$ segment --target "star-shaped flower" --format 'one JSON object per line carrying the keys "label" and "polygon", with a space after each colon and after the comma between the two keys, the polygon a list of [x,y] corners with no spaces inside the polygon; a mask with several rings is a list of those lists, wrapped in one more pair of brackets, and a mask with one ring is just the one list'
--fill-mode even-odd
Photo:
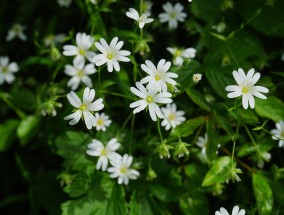
{"label": "star-shaped flower", "polygon": [[68,82],[67,85],[69,88],[70,86],[72,90],[76,90],[81,82],[83,82],[86,86],[91,87],[93,86],[91,78],[88,76],[95,73],[97,71],[96,70],[93,64],[89,64],[85,65],[85,63],[84,59],[80,58],[75,58],[73,62],[73,66],[71,65],[66,65],[65,68],[65,74],[66,74],[72,77]]}
{"label": "star-shaped flower", "polygon": [[185,112],[183,111],[177,110],[177,108],[176,104],[172,103],[173,104],[167,104],[166,107],[167,108],[163,107],[162,106],[161,110],[163,114],[164,115],[163,120],[161,123],[162,126],[165,126],[165,129],[168,130],[171,128],[175,128],[178,125],[185,121],[186,119],[184,116]]}
{"label": "star-shaped flower", "polygon": [[87,154],[91,156],[95,156],[100,158],[99,159],[97,162],[96,167],[97,170],[102,169],[100,170],[105,171],[107,170],[108,162],[109,160],[116,159],[117,156],[120,156],[116,151],[120,146],[116,138],[113,138],[109,141],[108,141],[106,145],[105,145],[98,140],[94,139],[92,141],[88,146]]}
{"label": "star-shaped flower", "polygon": [[143,64],[142,63],[141,68],[149,75],[145,77],[140,81],[143,84],[148,83],[147,89],[148,88],[154,88],[158,91],[162,92],[166,92],[167,90],[167,83],[172,85],[174,86],[178,83],[171,78],[177,78],[178,76],[176,73],[168,72],[169,69],[171,65],[172,64],[168,61],[167,63],[165,59],[163,59],[158,62],[157,68],[151,61],[147,60],[144,62],[147,64]]}
{"label": "star-shaped flower", "polygon": [[174,47],[168,47],[167,50],[168,51],[173,55],[173,64],[176,65],[181,66],[183,63],[185,58],[186,59],[191,59],[195,58],[196,53],[196,49],[192,48],[183,49]]}
{"label": "star-shaped flower", "polygon": [[[274,135],[276,136],[272,136],[272,139],[277,140],[279,140],[279,147],[283,147],[284,149],[284,121],[279,121],[281,122],[276,123],[276,129],[272,129],[271,132]],[[282,139],[279,139],[280,138]]]}
{"label": "star-shaped flower", "polygon": [[151,14],[149,13],[142,13],[142,14],[140,17],[139,14],[135,9],[131,8],[130,7],[128,12],[126,12],[126,16],[130,18],[135,20],[138,24],[140,29],[142,29],[143,28],[145,24],[150,23],[155,19],[149,18],[147,17]]}
{"label": "star-shaped flower", "polygon": [[18,63],[13,62],[9,63],[9,58],[7,57],[0,57],[0,85],[4,83],[5,81],[9,84],[11,84],[15,79],[13,72],[14,73],[18,72],[19,68],[17,64]]}
{"label": "star-shaped flower", "polygon": [[92,47],[94,40],[91,36],[86,34],[87,33],[77,33],[76,36],[76,46],[72,45],[67,45],[63,46],[64,51],[63,52],[64,55],[67,56],[75,56],[76,59],[82,59],[87,58],[90,62],[93,56],[94,58],[95,54],[95,53],[88,50]]}
{"label": "star-shaped flower", "polygon": [[177,3],[174,5],[173,5],[169,2],[168,2],[162,6],[165,12],[159,14],[159,18],[161,23],[168,22],[169,27],[170,29],[174,29],[178,27],[178,21],[183,22],[184,22],[186,17],[187,17],[186,13],[183,12],[184,7],[179,3]]}
{"label": "star-shaped flower", "polygon": [[133,179],[131,180],[137,179],[139,175],[140,175],[138,171],[130,168],[131,165],[133,160],[133,157],[128,155],[129,154],[124,154],[123,157],[117,157],[117,159],[111,160],[111,163],[113,167],[108,168],[108,170],[106,170],[110,173],[110,177],[113,178],[118,178],[118,184],[122,184],[123,182],[126,186],[129,183],[129,179]]}
{"label": "star-shaped flower", "polygon": [[27,36],[25,35],[23,31],[27,28],[26,27],[18,23],[15,23],[12,27],[8,32],[8,34],[6,38],[6,41],[10,41],[17,37],[21,40],[24,41],[28,40],[27,39]]}
{"label": "star-shaped flower", "polygon": [[95,45],[97,48],[102,54],[99,54],[95,56],[92,60],[92,62],[96,64],[97,66],[101,66],[106,63],[107,64],[107,68],[109,72],[113,72],[113,67],[117,72],[120,71],[120,66],[118,62],[119,61],[125,62],[129,62],[131,60],[126,56],[130,55],[130,52],[125,50],[120,50],[124,44],[123,40],[118,42],[118,37],[114,37],[109,46],[103,37],[102,39],[101,37],[100,42],[96,42]]}
{"label": "star-shaped flower", "polygon": [[131,103],[130,106],[131,108],[135,108],[133,111],[134,115],[135,114],[143,110],[147,107],[149,107],[149,111],[151,119],[154,121],[158,120],[157,119],[157,115],[159,118],[163,118],[163,115],[157,103],[165,104],[173,102],[171,101],[173,100],[169,98],[173,95],[171,93],[167,92],[158,93],[158,91],[156,88],[152,88],[146,89],[140,82],[136,82],[136,87],[138,88],[132,87],[130,88],[131,92],[135,94],[137,96],[141,98],[141,100]]}
{"label": "star-shaped flower", "polygon": [[109,116],[104,114],[105,113],[98,114],[100,113],[95,113],[95,120],[96,122],[94,127],[96,127],[96,130],[99,131],[99,130],[106,131],[106,127],[108,127],[111,123],[112,122],[109,118]]}
{"label": "star-shaped flower", "polygon": [[233,71],[233,75],[238,85],[230,85],[225,88],[225,89],[231,93],[228,93],[228,98],[235,98],[241,96],[242,96],[242,104],[245,109],[247,109],[249,105],[253,109],[255,105],[255,101],[253,96],[255,96],[262,99],[268,98],[261,93],[268,93],[269,91],[268,89],[262,86],[254,86],[261,76],[260,73],[255,73],[255,71],[253,68],[248,71],[247,76],[244,72],[243,69],[239,68],[238,71]]}
{"label": "star-shaped flower", "polygon": [[83,103],[78,97],[75,92],[71,91],[71,92],[67,94],[67,97],[72,106],[76,108],[75,112],[69,115],[64,118],[66,120],[72,120],[68,123],[71,125],[74,125],[78,123],[82,116],[84,120],[87,128],[90,129],[94,126],[96,125],[96,121],[94,116],[93,116],[92,112],[101,110],[105,107],[104,106],[102,98],[99,99],[93,102],[95,95],[95,90],[88,87],[84,89],[83,99]]}

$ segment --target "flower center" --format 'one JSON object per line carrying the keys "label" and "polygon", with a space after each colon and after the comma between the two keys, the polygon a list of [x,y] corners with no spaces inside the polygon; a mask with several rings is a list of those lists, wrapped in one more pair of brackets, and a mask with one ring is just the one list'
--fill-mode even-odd
{"label": "flower center", "polygon": [[125,167],[121,167],[120,170],[121,173],[124,174],[127,172],[127,168]]}
{"label": "flower center", "polygon": [[2,72],[5,73],[3,74],[8,73],[8,68],[7,67],[3,67],[2,70]]}
{"label": "flower center", "polygon": [[79,109],[82,111],[84,111],[86,109],[86,105],[82,104]]}
{"label": "flower center", "polygon": [[247,92],[248,94],[249,89],[246,87],[242,87],[242,93],[246,94]]}
{"label": "flower center", "polygon": [[176,115],[172,113],[171,112],[168,116],[168,119],[171,121],[176,119]]}
{"label": "flower center", "polygon": [[84,56],[86,52],[85,51],[84,49],[79,49],[79,54],[83,56]]}
{"label": "flower center", "polygon": [[101,155],[106,156],[107,154],[107,152],[105,148],[101,151]]}
{"label": "flower center", "polygon": [[176,13],[174,12],[173,12],[169,14],[169,17],[173,19],[177,18],[176,17]]}
{"label": "flower center", "polygon": [[77,76],[81,78],[82,77],[84,76],[84,72],[82,70],[78,70],[77,72]]}
{"label": "flower center", "polygon": [[174,54],[175,57],[181,56],[181,51],[178,49],[177,49]]}
{"label": "flower center", "polygon": [[100,126],[103,126],[104,124],[104,120],[100,118],[97,120],[97,124]]}
{"label": "flower center", "polygon": [[162,78],[158,75],[156,75],[155,78],[156,81],[158,81]]}
{"label": "flower center", "polygon": [[149,103],[153,102],[153,98],[150,96],[149,95],[146,99],[147,102]]}
{"label": "flower center", "polygon": [[113,57],[113,56],[110,52],[108,55],[107,53],[107,58],[110,59],[114,58]]}

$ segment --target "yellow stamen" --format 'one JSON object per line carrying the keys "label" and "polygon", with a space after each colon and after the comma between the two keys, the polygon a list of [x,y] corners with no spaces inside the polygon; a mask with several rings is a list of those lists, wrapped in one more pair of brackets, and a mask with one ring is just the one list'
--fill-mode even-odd
{"label": "yellow stamen", "polygon": [[97,124],[100,126],[104,125],[104,120],[100,118],[97,120]]}
{"label": "yellow stamen", "polygon": [[79,77],[83,77],[84,76],[84,72],[82,70],[78,70],[77,73],[78,78]]}
{"label": "yellow stamen", "polygon": [[172,12],[174,13],[171,13],[169,14],[170,18],[174,19],[176,17],[176,13]]}
{"label": "yellow stamen", "polygon": [[114,58],[113,57],[113,56],[110,52],[108,55],[107,53],[107,58],[110,59]]}
{"label": "yellow stamen", "polygon": [[84,49],[79,49],[79,54],[83,56],[84,56],[86,52],[85,51]]}
{"label": "yellow stamen", "polygon": [[83,104],[82,104],[79,109],[82,111],[84,111],[86,108],[87,107]]}
{"label": "yellow stamen", "polygon": [[149,103],[153,102],[153,98],[150,96],[149,95],[146,99],[147,102]]}
{"label": "yellow stamen", "polygon": [[161,79],[159,75],[156,75],[155,78],[156,82],[157,81]]}
{"label": "yellow stamen", "polygon": [[107,155],[107,153],[105,149],[104,148],[101,152],[101,155],[105,155],[103,156]]}
{"label": "yellow stamen", "polygon": [[3,73],[7,73],[8,72],[8,68],[7,67],[3,67],[2,70]]}
{"label": "yellow stamen", "polygon": [[124,174],[127,172],[127,168],[125,167],[121,167],[120,170],[121,173]]}
{"label": "yellow stamen", "polygon": [[172,113],[171,112],[168,116],[168,119],[171,121],[175,119],[176,119],[176,115]]}
{"label": "yellow stamen", "polygon": [[248,94],[248,90],[249,91],[247,87],[243,87],[242,89],[242,93],[246,94],[247,92]]}

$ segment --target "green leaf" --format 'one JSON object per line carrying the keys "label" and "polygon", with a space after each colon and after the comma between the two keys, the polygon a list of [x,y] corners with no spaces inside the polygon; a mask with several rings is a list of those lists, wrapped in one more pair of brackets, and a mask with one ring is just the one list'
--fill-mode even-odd
{"label": "green leaf", "polygon": [[131,196],[131,198],[129,204],[129,215],[145,215],[143,214],[151,215],[155,215],[155,214],[152,209],[148,199],[144,192],[143,192],[136,190],[135,189]]}
{"label": "green leaf", "polygon": [[[248,24],[252,26],[252,27],[264,34],[268,36],[276,37],[280,37],[283,38],[284,36],[284,19],[283,14],[284,2],[282,1],[274,1],[273,6],[270,5],[260,4],[259,0],[251,0],[249,1],[241,1],[238,3],[239,13],[246,19],[250,19],[254,16],[258,15],[254,20]],[[259,9],[261,5],[262,9],[261,14]],[[273,22],[273,26],[271,25]]]}
{"label": "green leaf", "polygon": [[125,197],[125,193],[123,187],[124,186],[118,185],[116,182],[113,188],[111,198],[108,202],[107,204],[106,215],[110,214],[123,215],[127,214],[127,204],[124,197]]}
{"label": "green leaf", "polygon": [[184,88],[182,89],[187,89],[193,86],[194,82],[193,79],[193,75],[196,73],[202,73],[198,70],[200,69],[200,65],[197,61],[193,60],[189,60],[191,61],[186,61],[182,64],[184,65],[178,69],[176,73],[178,74],[178,78],[175,80]]}
{"label": "green leaf", "polygon": [[214,20],[218,19],[219,16],[221,16],[221,12],[222,13],[220,9],[221,7],[221,1],[216,0],[212,0],[209,6],[207,0],[199,0],[197,1],[193,1],[190,6],[192,14],[196,17],[197,17],[203,20],[204,21],[211,22]]}
{"label": "green leaf", "polygon": [[34,115],[30,115],[23,119],[22,119],[17,128],[17,135],[22,145],[24,145],[28,143],[33,137],[37,132],[39,128],[39,126],[41,119],[39,116]]}
{"label": "green leaf", "polygon": [[8,149],[14,140],[16,136],[14,134],[18,125],[19,121],[15,119],[11,119],[6,121],[2,124],[0,124],[0,132],[1,136],[0,141],[0,152],[2,152]]}
{"label": "green leaf", "polygon": [[179,125],[174,129],[171,131],[170,136],[171,137],[176,137],[178,136],[177,133],[182,137],[186,137],[192,134],[195,130],[197,128],[203,123],[205,122],[205,117],[201,116],[196,118],[188,120],[185,122]]}
{"label": "green leaf", "polygon": [[88,134],[80,132],[69,131],[64,134],[56,138],[55,143],[55,144],[57,148],[57,153],[64,158],[65,164],[67,166],[74,170],[78,170],[79,171],[88,167],[94,168],[95,166],[94,162],[91,161],[92,157],[90,159],[87,159],[86,151],[87,149],[87,145],[91,142],[91,138]]}
{"label": "green leaf", "polygon": [[273,206],[273,198],[272,191],[266,178],[263,176],[259,174],[255,173],[252,178],[252,182],[254,194],[258,207],[258,211],[260,215],[268,215],[271,213]]}
{"label": "green leaf", "polygon": [[179,204],[183,214],[190,215],[200,215],[209,214],[209,206],[208,201],[205,195],[200,191],[193,191],[186,195],[183,195],[180,199]]}
{"label": "green leaf", "polygon": [[18,90],[16,87],[12,92],[12,97],[14,101],[17,105],[19,108],[30,111],[34,110],[36,106],[36,98],[34,92],[30,91],[32,90],[24,89]]}
{"label": "green leaf", "polygon": [[209,112],[211,111],[210,105],[208,103],[204,98],[205,96],[203,94],[196,90],[192,89],[187,89],[186,91],[187,95],[191,98],[192,101],[203,109]]}
{"label": "green leaf", "polygon": [[262,117],[268,118],[276,122],[278,122],[284,119],[284,104],[281,100],[276,97],[272,96],[269,96],[268,99],[264,100],[260,99],[255,99],[255,110],[258,115]]}
{"label": "green leaf", "polygon": [[216,92],[217,94],[223,98],[227,98],[227,94],[226,89],[225,91],[226,86],[230,85],[234,83],[233,77],[230,70],[229,69],[230,73],[228,73],[228,69],[226,69],[214,66],[210,65],[212,66],[207,66],[205,69],[205,73],[206,77],[210,84]]}
{"label": "green leaf", "polygon": [[224,156],[220,157],[216,160],[215,160],[213,164],[207,173],[203,180],[202,184],[203,188],[205,186],[209,186],[218,183],[222,183],[226,181],[228,177],[227,178],[228,168],[230,168],[232,164],[232,162],[231,157],[227,156]]}

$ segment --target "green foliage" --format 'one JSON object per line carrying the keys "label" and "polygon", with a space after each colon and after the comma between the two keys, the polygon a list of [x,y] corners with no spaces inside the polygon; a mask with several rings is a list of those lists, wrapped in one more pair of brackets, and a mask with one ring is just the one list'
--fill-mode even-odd
{"label": "green foliage", "polygon": [[[0,0],[0,18],[1,22],[0,73],[0,170],[3,175],[0,179],[0,214],[97,215],[168,215],[172,214],[191,215],[210,215],[223,206],[230,213],[235,204],[246,210],[246,214],[275,215],[284,214],[283,197],[284,162],[282,143],[284,137],[278,123],[284,120],[283,74],[284,0],[216,0],[170,1],[173,5],[179,3],[186,16],[185,21],[178,21],[178,28],[169,28],[168,23],[160,22],[159,14],[163,12],[166,1],[152,1],[153,7],[147,7],[148,1],[83,0],[72,0],[70,5],[61,6],[63,0],[43,1],[37,0],[17,1],[17,7],[6,0]],[[71,69],[77,78],[71,78],[67,71],[75,62],[73,56],[63,53],[67,45],[80,45],[79,55],[84,55],[77,32],[88,34],[94,41],[88,50],[100,55],[102,51],[98,43],[102,37],[109,43],[115,36],[121,41],[117,46],[130,52],[129,61],[119,61],[119,71],[109,72],[107,63],[102,65],[85,58],[84,65],[95,65],[96,72],[87,78],[82,76],[83,68]],[[158,114],[165,106],[160,97],[156,98],[159,102],[154,108],[160,119],[153,121],[149,115],[154,95],[138,97],[129,89],[148,75],[141,66],[149,59],[156,67],[162,58],[171,63],[169,70],[177,84],[165,83],[178,112]],[[233,75],[233,70],[243,69],[246,74],[252,68],[261,74],[256,83],[244,87],[250,79],[238,89],[242,95],[235,98],[228,98],[227,86],[238,84]],[[102,98],[104,107],[101,111],[89,111],[85,96],[82,104],[76,100],[76,106],[67,95],[72,90],[81,99],[87,86],[95,90],[95,100]],[[153,21],[139,29],[139,22],[144,19],[135,20],[125,16],[129,8],[135,8],[140,15],[149,8],[149,16]],[[25,26],[23,33],[28,37],[25,41],[17,37],[10,41],[5,40],[14,22]],[[105,145],[114,137],[120,145],[115,154],[131,156],[131,165],[123,163],[119,156],[109,155],[111,150]],[[244,109],[242,98],[249,91],[253,91],[256,107]],[[104,129],[99,128],[99,121],[91,116],[104,112],[112,122]],[[10,73],[7,79],[8,68],[2,66],[5,56],[9,57],[9,63],[16,62],[20,71]],[[269,93],[263,93],[268,99],[259,99],[254,85],[269,88]],[[95,154],[90,153],[90,144],[95,138],[105,146],[95,147]],[[163,77],[163,69],[152,68],[155,73],[154,79],[159,82]],[[77,111],[85,113],[78,115],[78,120],[68,121],[63,118]],[[134,114],[130,104],[142,100],[138,113]],[[86,128],[85,123],[88,117],[88,113],[93,125],[91,129]],[[77,89],[71,89],[69,84],[81,79]],[[107,160],[107,167],[104,172],[97,164]],[[59,33],[64,33],[62,41],[52,41]],[[118,57],[119,53],[105,56],[106,60]],[[118,178],[122,175],[130,179],[128,183],[122,180]],[[144,82],[146,92],[153,89]],[[189,53],[190,48],[196,49],[196,54]],[[115,165],[117,175],[110,173]],[[195,80],[196,74],[200,75],[200,80]],[[46,43],[46,39],[51,39],[50,45]],[[170,46],[175,53],[168,52]],[[13,19],[7,19],[12,13]]]}
{"label": "green foliage", "polygon": [[253,189],[257,204],[258,208],[258,211],[260,215],[267,215],[271,213],[273,206],[273,200],[272,191],[266,178],[259,174],[253,174],[252,181]]}

